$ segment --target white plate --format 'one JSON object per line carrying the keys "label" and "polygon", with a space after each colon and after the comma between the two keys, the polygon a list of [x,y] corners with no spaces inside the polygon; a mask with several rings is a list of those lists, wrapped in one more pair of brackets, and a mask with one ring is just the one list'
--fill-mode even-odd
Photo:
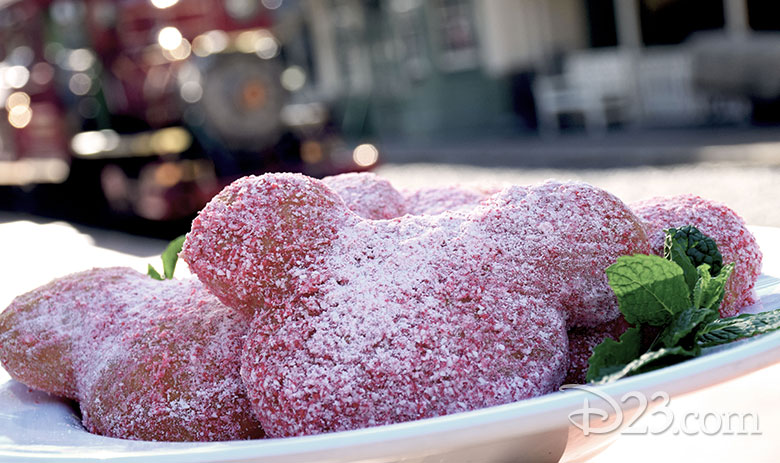
{"label": "white plate", "polygon": [[[70,405],[61,400],[33,390],[12,380],[0,368],[0,461],[52,461],[213,462],[353,462],[514,461],[520,457],[528,461],[572,461],[584,459],[597,453],[617,437],[618,433],[585,435],[569,421],[569,414],[583,407],[584,399],[588,398],[592,407],[611,408],[595,396],[585,391],[560,392],[511,404],[414,422],[308,437],[213,443],[166,443],[142,442],[108,438],[86,433]],[[649,397],[657,391],[664,391],[673,397],[741,376],[780,361],[780,331],[714,351],[684,363],[598,387],[599,391],[617,400],[628,392],[637,391]],[[771,310],[780,307],[780,280],[770,275],[780,275],[780,229],[754,227],[764,254],[764,273],[756,286],[762,302],[751,311]],[[623,409],[627,419],[636,410]],[[599,423],[591,421],[594,426],[608,425],[608,421]]]}

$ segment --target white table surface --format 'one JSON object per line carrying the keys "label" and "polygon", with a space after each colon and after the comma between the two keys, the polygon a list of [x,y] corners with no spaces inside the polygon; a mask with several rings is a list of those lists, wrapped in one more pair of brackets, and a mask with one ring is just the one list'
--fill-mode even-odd
{"label": "white table surface", "polygon": [[[740,378],[671,400],[669,409],[678,420],[689,413],[752,413],[758,416],[761,435],[707,435],[700,433],[693,435],[666,433],[658,435],[622,435],[612,446],[592,460],[597,463],[656,460],[660,461],[753,462],[775,462],[780,458],[780,362],[774,365]],[[13,215],[0,215],[0,256],[4,265],[0,265],[0,307],[6,307],[16,295],[21,294],[60,276],[94,267],[124,265],[145,272],[148,262],[160,267],[159,255],[167,244],[163,241],[129,236],[121,233],[86,229],[86,234],[64,222],[34,223]],[[780,234],[776,229],[756,227],[755,232],[764,249],[770,246],[777,250]],[[765,262],[764,273],[780,277],[780,262]],[[0,382],[7,380],[7,374],[0,368]],[[177,276],[187,274],[186,268],[177,269]],[[641,420],[650,420],[654,418],[646,416]]]}

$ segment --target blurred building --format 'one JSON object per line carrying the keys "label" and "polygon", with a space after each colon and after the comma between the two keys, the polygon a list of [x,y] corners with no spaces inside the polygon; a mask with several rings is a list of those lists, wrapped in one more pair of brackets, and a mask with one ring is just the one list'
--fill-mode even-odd
{"label": "blurred building", "polygon": [[383,138],[434,138],[503,133],[539,127],[544,131],[555,131],[563,127],[583,127],[600,132],[615,124],[690,126],[778,119],[780,43],[776,31],[780,30],[780,5],[758,0],[384,0],[314,0],[306,2],[312,18],[316,68],[323,90],[337,97],[343,108],[343,124],[348,131],[373,134]]}
{"label": "blurred building", "polygon": [[[0,185],[18,185],[13,197],[37,204],[48,201],[54,210],[63,210],[62,198],[79,197],[71,209],[82,212],[87,201],[96,198],[105,214],[139,215],[151,220],[186,219],[222,185],[241,174],[290,169],[317,176],[372,167],[380,160],[382,142],[455,141],[466,138],[561,132],[571,128],[601,134],[618,127],[691,126],[779,122],[780,118],[780,4],[761,0],[26,0],[0,0]],[[51,193],[34,185],[67,184],[69,191]]]}
{"label": "blurred building", "polygon": [[437,138],[478,133],[489,135],[516,131],[520,127],[533,128],[535,124],[531,86],[534,74],[548,68],[561,53],[587,47],[587,13],[582,0],[498,0],[482,1],[460,0],[377,0],[366,2],[354,0],[308,1],[316,19],[315,36],[317,67],[325,88],[337,95],[344,106],[344,126],[347,131],[371,133],[381,138]]}

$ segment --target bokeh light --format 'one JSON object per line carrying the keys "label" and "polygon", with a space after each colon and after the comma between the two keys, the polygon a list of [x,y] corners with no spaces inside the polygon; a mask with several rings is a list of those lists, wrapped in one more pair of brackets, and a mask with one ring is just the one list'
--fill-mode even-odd
{"label": "bokeh light", "polygon": [[261,0],[262,5],[263,5],[266,9],[273,10],[280,8],[283,2],[283,0]]}
{"label": "bokeh light", "polygon": [[180,153],[184,151],[190,147],[192,142],[192,138],[189,132],[182,128],[178,127],[173,127],[162,129],[157,131],[150,137],[149,142],[151,150],[157,154]]}
{"label": "bokeh light", "polygon": [[6,100],[5,104],[6,110],[10,112],[14,108],[18,106],[24,106],[29,107],[31,101],[30,97],[27,93],[23,92],[14,92],[9,95]]}
{"label": "bokeh light", "polygon": [[7,62],[12,65],[18,65],[28,67],[33,61],[35,56],[33,51],[30,47],[22,45],[24,46],[19,46],[13,49],[6,59]]}
{"label": "bokeh light", "polygon": [[364,167],[368,167],[374,165],[378,161],[379,155],[378,149],[374,145],[370,144],[361,144],[356,147],[353,152],[353,159],[355,163],[359,166]]}
{"label": "bokeh light", "polygon": [[327,118],[327,110],[322,104],[316,103],[299,103],[287,105],[281,109],[280,115],[285,124],[289,126],[310,126],[323,124]]}
{"label": "bokeh light", "polygon": [[191,53],[191,45],[189,41],[182,38],[179,42],[178,46],[172,49],[163,49],[163,54],[165,58],[171,61],[178,61],[183,60],[189,57]]}
{"label": "bokeh light", "polygon": [[302,160],[306,163],[312,164],[317,163],[323,160],[324,156],[323,148],[321,144],[315,141],[306,141],[302,143],[300,152]]}
{"label": "bokeh light", "polygon": [[30,79],[30,72],[26,67],[19,65],[15,65],[5,69],[3,78],[7,86],[11,88],[18,89],[24,87]]}
{"label": "bokeh light", "polygon": [[183,38],[182,33],[175,27],[169,26],[161,29],[158,35],[158,42],[161,47],[165,50],[174,50],[182,44]]}
{"label": "bokeh light", "polygon": [[151,0],[152,5],[157,8],[162,9],[168,8],[173,6],[177,4],[179,0]]}
{"label": "bokeh light", "polygon": [[256,51],[255,44],[261,37],[258,31],[254,30],[242,32],[236,36],[235,42],[235,46],[238,51],[244,53],[253,53]]}
{"label": "bokeh light", "polygon": [[225,0],[224,3],[227,13],[234,18],[239,19],[243,19],[248,18],[255,14],[259,6],[257,0]]}
{"label": "bokeh light", "polygon": [[254,46],[256,55],[264,59],[271,59],[278,55],[279,51],[279,44],[275,38],[269,33],[267,34],[262,34],[255,42]]}
{"label": "bokeh light", "polygon": [[40,86],[44,86],[51,82],[54,77],[55,72],[53,66],[46,62],[38,62],[32,67],[31,78],[32,82]]}
{"label": "bokeh light", "polygon": [[178,164],[173,162],[167,162],[161,164],[155,169],[153,174],[155,183],[163,187],[172,187],[181,181],[182,177],[182,171]]}
{"label": "bokeh light", "polygon": [[202,97],[203,93],[203,89],[199,82],[194,80],[190,80],[183,83],[180,88],[180,95],[182,99],[188,103],[195,103],[199,101]]}
{"label": "bokeh light", "polygon": [[119,145],[120,137],[114,130],[107,129],[107,130],[83,132],[76,135],[71,139],[71,148],[76,155],[87,156],[94,155],[99,153],[116,149]]}
{"label": "bokeh light", "polygon": [[70,51],[67,56],[66,67],[69,70],[77,72],[83,72],[91,68],[95,61],[95,58],[93,54],[90,50],[83,48]]}
{"label": "bokeh light", "polygon": [[10,161],[0,160],[0,185],[23,185],[35,183],[62,183],[67,179],[70,169],[68,163],[62,159],[52,158],[26,158]]}
{"label": "bokeh light", "polygon": [[303,88],[306,82],[306,75],[303,69],[299,66],[290,66],[281,73],[281,85],[287,90],[293,92],[297,91]]}
{"label": "bokeh light", "polygon": [[83,73],[75,73],[69,80],[68,87],[71,92],[76,95],[81,96],[86,95],[90,90],[92,86],[92,80],[87,74]]}
{"label": "bokeh light", "polygon": [[27,126],[31,122],[33,114],[32,110],[29,106],[23,105],[18,105],[20,106],[15,106],[9,110],[8,115],[8,120],[11,126],[18,129],[21,129]]}
{"label": "bokeh light", "polygon": [[215,53],[219,53],[223,51],[227,48],[229,41],[228,35],[224,31],[218,30],[212,30],[196,37],[192,43],[192,50],[197,56],[204,57]]}

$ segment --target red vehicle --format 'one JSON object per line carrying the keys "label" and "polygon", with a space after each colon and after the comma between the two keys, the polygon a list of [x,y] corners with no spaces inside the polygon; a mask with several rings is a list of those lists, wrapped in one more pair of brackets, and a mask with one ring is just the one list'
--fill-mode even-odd
{"label": "red vehicle", "polygon": [[127,227],[128,219],[172,223],[177,230],[220,188],[238,176],[269,171],[296,171],[316,176],[370,168],[379,157],[372,145],[347,146],[333,120],[331,104],[317,96],[303,10],[295,1],[263,0],[39,0],[10,2],[0,9],[0,99],[4,118],[0,118],[0,185],[5,185],[4,206],[58,212],[87,222],[109,218],[116,225]]}

